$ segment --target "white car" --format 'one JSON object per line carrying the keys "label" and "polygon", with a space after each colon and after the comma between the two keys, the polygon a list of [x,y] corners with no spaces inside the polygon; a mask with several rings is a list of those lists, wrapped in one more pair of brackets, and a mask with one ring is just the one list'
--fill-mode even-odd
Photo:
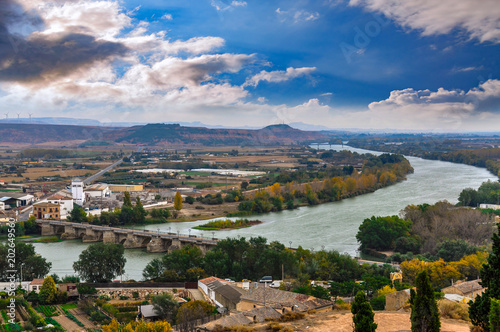
{"label": "white car", "polygon": [[274,280],[269,286],[269,287],[274,288],[279,288],[282,282],[282,280]]}

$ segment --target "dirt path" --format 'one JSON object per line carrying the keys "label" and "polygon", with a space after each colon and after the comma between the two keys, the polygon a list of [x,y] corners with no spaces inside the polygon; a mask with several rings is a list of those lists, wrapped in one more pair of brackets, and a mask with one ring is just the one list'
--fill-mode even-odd
{"label": "dirt path", "polygon": [[[294,329],[294,331],[329,332],[353,332],[352,319],[352,314],[348,312],[329,311],[315,314],[308,315],[303,319],[298,321],[286,323],[281,323],[282,326],[288,326]],[[375,315],[375,321],[378,325],[377,332],[406,332],[411,330],[410,313],[388,312],[377,312]],[[445,319],[441,319],[441,332],[469,332],[469,323],[456,320]]]}
{"label": "dirt path", "polygon": [[53,317],[51,317],[55,320],[61,325],[63,329],[70,332],[77,331],[85,331],[85,328],[83,328],[79,326],[74,322],[67,317],[65,316],[61,316],[62,315]]}
{"label": "dirt path", "polygon": [[85,325],[85,328],[97,329],[98,328],[93,322],[89,320],[87,315],[80,309],[70,309],[69,311],[83,324]]}

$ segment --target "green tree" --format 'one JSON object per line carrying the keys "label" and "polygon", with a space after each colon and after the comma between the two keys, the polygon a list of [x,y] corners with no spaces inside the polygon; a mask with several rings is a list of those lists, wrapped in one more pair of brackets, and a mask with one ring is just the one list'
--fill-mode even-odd
{"label": "green tree", "polygon": [[[33,244],[26,243],[19,241],[15,241],[15,266],[14,270],[21,271],[21,263],[22,265],[22,271],[23,275],[22,278],[25,282],[34,278],[43,278],[49,273],[52,263],[49,262],[41,256],[36,254]],[[0,281],[7,281],[9,275],[8,270],[13,270],[8,260],[9,248],[11,249],[7,243],[5,244],[0,244]]]}
{"label": "green tree", "polygon": [[439,312],[433,289],[432,289],[430,281],[426,271],[424,270],[417,275],[415,283],[416,283],[416,292],[412,288],[410,294],[411,316],[411,328],[412,332],[439,332],[441,324],[440,321]]}
{"label": "green tree", "polygon": [[25,234],[36,234],[40,233],[39,229],[36,223],[36,218],[35,216],[31,216],[24,222]]}
{"label": "green tree", "polygon": [[169,293],[165,293],[152,297],[151,302],[152,303],[154,312],[163,320],[166,320],[172,323],[177,314],[178,307],[179,307],[178,303],[173,296]]}
{"label": "green tree", "polygon": [[491,306],[489,315],[490,331],[491,332],[500,332],[500,300],[495,299],[491,299]]}
{"label": "green tree", "polygon": [[472,324],[481,327],[485,332],[488,328],[489,324],[489,316],[491,304],[491,299],[500,299],[500,278],[497,277],[500,275],[500,237],[498,233],[494,233],[492,238],[493,242],[492,248],[492,252],[487,258],[488,263],[483,265],[482,269],[480,271],[481,285],[487,289],[480,295],[477,295],[473,303],[471,300],[469,303],[469,314]]}
{"label": "green tree", "polygon": [[355,299],[351,307],[351,311],[353,315],[354,331],[357,332],[371,332],[376,331],[377,325],[374,321],[374,314],[372,308],[370,304],[367,300],[365,293],[359,290],[355,297]]}
{"label": "green tree", "polygon": [[179,211],[181,210],[183,206],[182,197],[179,191],[177,191],[175,196],[174,199],[174,206],[175,210]]}
{"label": "green tree", "polygon": [[356,238],[361,244],[360,248],[363,250],[369,248],[380,250],[387,250],[394,249],[396,244],[396,240],[401,237],[409,237],[412,224],[411,220],[404,220],[396,216],[377,217],[373,216],[372,217],[363,221],[359,228]]}
{"label": "green tree", "polygon": [[50,304],[56,302],[57,288],[53,279],[51,276],[47,276],[44,280],[42,286],[41,286],[39,294],[38,293],[40,303],[45,304]]}
{"label": "green tree", "polygon": [[95,283],[108,282],[125,270],[122,270],[126,262],[124,255],[124,247],[120,244],[113,244],[95,243],[97,244],[92,244],[79,255],[79,260],[73,263],[73,269],[79,274],[80,278],[88,282]]}
{"label": "green tree", "polygon": [[86,222],[88,221],[86,212],[85,211],[83,208],[75,204],[70,214],[67,218],[69,222],[81,223]]}
{"label": "green tree", "polygon": [[133,208],[133,222],[141,224],[145,222],[145,219],[147,215],[147,213],[143,206],[139,197],[137,197],[136,200],[136,204]]}
{"label": "green tree", "polygon": [[123,206],[126,206],[132,208],[132,206],[130,194],[128,191],[125,191],[124,193],[123,202]]}
{"label": "green tree", "polygon": [[178,310],[176,320],[177,318],[177,323],[181,324],[185,323],[206,317],[214,313],[215,307],[211,305],[205,301],[196,300],[194,301],[190,301],[181,305]]}

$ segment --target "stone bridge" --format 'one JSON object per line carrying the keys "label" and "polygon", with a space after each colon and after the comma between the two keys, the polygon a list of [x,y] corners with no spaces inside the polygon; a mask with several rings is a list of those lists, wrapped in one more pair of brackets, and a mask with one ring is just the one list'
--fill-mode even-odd
{"label": "stone bridge", "polygon": [[124,248],[147,248],[147,252],[169,252],[189,244],[198,246],[204,254],[210,249],[214,248],[217,244],[218,240],[214,239],[199,238],[193,235],[185,236],[174,233],[161,233],[142,230],[130,229],[93,225],[82,223],[75,223],[51,220],[37,220],[36,222],[41,226],[42,232],[42,236],[56,235],[60,235],[62,239],[76,239],[81,238],[84,243],[96,242],[113,243],[120,243],[124,245]]}

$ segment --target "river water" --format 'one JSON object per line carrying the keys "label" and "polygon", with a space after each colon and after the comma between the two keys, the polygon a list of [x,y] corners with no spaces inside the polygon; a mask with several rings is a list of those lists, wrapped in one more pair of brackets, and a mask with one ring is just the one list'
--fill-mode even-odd
{"label": "river water", "polygon": [[[477,188],[485,181],[498,179],[485,169],[454,163],[426,160],[413,157],[407,157],[414,169],[414,174],[409,174],[406,181],[358,197],[311,207],[302,207],[295,210],[264,214],[250,217],[262,220],[262,224],[244,229],[214,232],[217,238],[235,237],[239,236],[246,237],[262,236],[271,241],[278,241],[288,246],[296,247],[301,246],[313,250],[332,249],[354,255],[358,246],[355,236],[362,221],[373,216],[396,215],[409,204],[434,203],[441,200],[446,200],[452,203],[457,203],[460,192],[465,188]],[[34,243],[37,252],[52,262],[52,272],[62,276],[74,273],[72,266],[74,261],[78,260],[78,256],[88,245],[75,240],[52,243]],[[142,280],[142,271],[149,261],[162,255],[148,253],[141,249],[125,250],[126,262],[124,279]],[[151,231],[176,232],[212,238],[212,232],[195,230],[191,228],[208,222],[204,221],[150,225],[143,227]],[[332,145],[332,149],[337,150],[346,149],[354,152],[380,154],[379,152]],[[327,145],[319,148],[331,148]]]}

